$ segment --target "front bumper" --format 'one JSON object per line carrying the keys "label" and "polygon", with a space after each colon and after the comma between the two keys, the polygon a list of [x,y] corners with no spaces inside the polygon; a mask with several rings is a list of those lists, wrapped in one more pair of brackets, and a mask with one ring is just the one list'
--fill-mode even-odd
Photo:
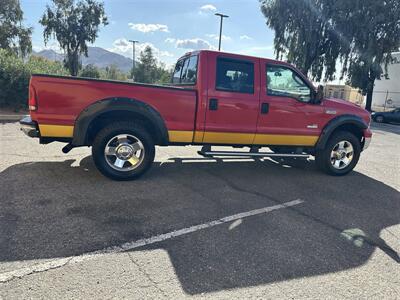
{"label": "front bumper", "polygon": [[368,138],[364,138],[364,143],[363,150],[366,150],[369,146],[371,142],[371,137],[366,137]]}
{"label": "front bumper", "polygon": [[363,151],[367,149],[369,146],[371,142],[372,136],[372,130],[371,132],[370,128],[368,128],[364,130],[363,135],[364,136],[363,147],[362,149]]}
{"label": "front bumper", "polygon": [[20,127],[21,131],[22,131],[28,136],[34,138],[38,138],[40,137],[40,133],[38,128],[38,124],[34,121],[33,121],[29,115],[27,116],[26,116],[22,119],[19,122],[21,126]]}

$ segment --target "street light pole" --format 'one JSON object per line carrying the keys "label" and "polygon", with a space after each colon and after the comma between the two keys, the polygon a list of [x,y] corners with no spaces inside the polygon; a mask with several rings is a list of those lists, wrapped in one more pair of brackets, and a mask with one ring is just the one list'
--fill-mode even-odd
{"label": "street light pole", "polygon": [[135,69],[135,46],[137,42],[138,44],[138,41],[136,40],[129,40],[129,42],[131,42],[133,46],[132,57],[133,55],[132,59],[133,57],[132,68],[132,80],[134,80],[133,70]]}
{"label": "street light pole", "polygon": [[220,17],[220,27],[219,40],[219,44],[218,51],[222,50],[221,49],[222,32],[223,18],[227,18],[230,16],[219,13],[215,13],[215,15]]}

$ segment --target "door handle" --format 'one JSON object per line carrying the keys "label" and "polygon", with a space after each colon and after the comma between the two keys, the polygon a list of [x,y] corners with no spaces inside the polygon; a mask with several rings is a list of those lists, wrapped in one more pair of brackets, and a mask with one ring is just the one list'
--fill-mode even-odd
{"label": "door handle", "polygon": [[267,114],[269,111],[269,103],[262,103],[261,108],[261,114]]}
{"label": "door handle", "polygon": [[209,100],[209,110],[218,110],[218,99],[212,98],[210,99]]}

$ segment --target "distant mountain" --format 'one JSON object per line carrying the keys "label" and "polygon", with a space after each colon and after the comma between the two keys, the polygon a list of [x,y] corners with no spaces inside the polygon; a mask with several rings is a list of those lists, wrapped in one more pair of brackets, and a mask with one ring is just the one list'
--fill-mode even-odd
{"label": "distant mountain", "polygon": [[[129,72],[132,67],[132,59],[126,57],[116,53],[114,53],[99,47],[88,47],[88,57],[82,56],[81,55],[81,59],[83,66],[90,64],[92,64],[100,68],[104,68],[111,65],[115,65],[121,70],[125,72]],[[64,57],[63,54],[58,53],[52,50],[43,50],[38,52],[33,51],[33,55],[43,57],[50,60],[57,61],[62,61]]]}
{"label": "distant mountain", "polygon": [[56,52],[52,50],[49,50],[45,49],[47,50],[43,50],[39,52],[32,51],[34,52],[31,54],[38,56],[43,57],[49,60],[56,61],[62,61],[64,57],[62,54],[56,53]]}

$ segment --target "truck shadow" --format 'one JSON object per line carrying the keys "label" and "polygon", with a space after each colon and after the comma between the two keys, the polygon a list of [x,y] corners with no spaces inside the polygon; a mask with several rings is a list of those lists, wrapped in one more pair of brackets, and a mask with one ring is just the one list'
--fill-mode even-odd
{"label": "truck shadow", "polygon": [[140,251],[160,248],[167,251],[176,274],[185,292],[193,294],[250,286],[341,271],[364,265],[377,248],[381,249],[393,263],[400,263],[399,253],[385,239],[384,229],[400,223],[400,192],[356,171],[345,177],[332,178],[316,171],[313,163],[296,160],[275,161],[217,160],[200,158],[176,159],[155,163],[151,171],[140,180],[132,182],[113,182],[99,175],[89,156],[80,161],[68,160],[61,162],[32,162],[12,166],[2,172],[0,178],[1,193],[0,208],[0,262],[7,262],[64,257],[102,249],[108,247],[211,221],[234,214],[298,199],[304,200],[304,204],[241,220],[233,224],[225,224],[133,250]]}

